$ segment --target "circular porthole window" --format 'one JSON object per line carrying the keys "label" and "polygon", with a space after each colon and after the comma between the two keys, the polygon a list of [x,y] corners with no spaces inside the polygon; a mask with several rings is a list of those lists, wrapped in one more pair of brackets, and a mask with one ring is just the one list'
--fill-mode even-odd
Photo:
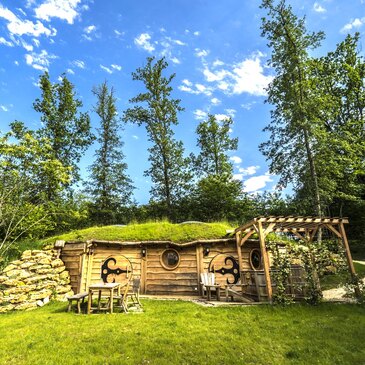
{"label": "circular porthole window", "polygon": [[260,250],[257,249],[253,249],[250,253],[250,264],[252,269],[254,270],[258,270],[262,269],[262,256]]}
{"label": "circular porthole window", "polygon": [[173,270],[177,268],[179,264],[180,260],[180,256],[178,252],[176,250],[172,249],[168,249],[164,251],[161,256],[161,263],[164,268],[168,270]]}

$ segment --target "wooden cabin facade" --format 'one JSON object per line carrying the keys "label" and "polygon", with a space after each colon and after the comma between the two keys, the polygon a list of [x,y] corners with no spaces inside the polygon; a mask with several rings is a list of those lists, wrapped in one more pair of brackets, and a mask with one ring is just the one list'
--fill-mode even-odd
{"label": "wooden cabin facade", "polygon": [[[141,278],[141,293],[155,295],[201,295],[200,274],[206,272],[215,272],[216,282],[224,288],[226,284],[230,286],[240,286],[240,268],[236,242],[234,238],[202,241],[179,244],[168,242],[111,242],[105,241],[69,242],[57,243],[62,246],[61,257],[70,273],[72,287],[74,292],[81,292],[86,291],[89,285],[101,282],[118,282],[123,283],[132,276]],[[255,272],[264,279],[263,275],[259,242],[255,240],[249,240],[240,250],[240,255],[242,259],[242,270],[249,272]]]}
{"label": "wooden cabin facade", "polygon": [[[75,293],[86,291],[89,285],[104,282],[117,282],[124,283],[133,276],[141,278],[141,293],[155,295],[202,295],[200,281],[201,273],[214,272],[217,284],[224,288],[227,285],[239,291],[244,297],[259,301],[272,301],[272,296],[275,291],[275,283],[272,279],[272,271],[270,255],[266,247],[265,238],[271,232],[292,234],[305,243],[311,243],[320,229],[327,229],[340,239],[344,246],[350,273],[356,275],[344,228],[344,224],[349,222],[344,218],[298,217],[258,217],[235,230],[235,238],[200,241],[179,244],[167,241],[139,242],[122,242],[93,240],[85,242],[56,242],[56,247],[61,248],[61,257],[70,274],[72,287]],[[287,293],[296,298],[302,298],[305,294],[305,284],[302,279],[305,274],[300,266],[293,266],[287,285]],[[251,239],[252,234],[257,234],[258,239]],[[355,293],[359,296],[359,290],[356,286]]]}

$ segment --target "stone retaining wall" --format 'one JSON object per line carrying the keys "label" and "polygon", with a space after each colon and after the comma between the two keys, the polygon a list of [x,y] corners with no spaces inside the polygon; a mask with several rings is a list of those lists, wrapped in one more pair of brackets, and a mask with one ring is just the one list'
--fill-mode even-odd
{"label": "stone retaining wall", "polygon": [[12,310],[27,310],[42,306],[51,300],[65,301],[67,296],[73,295],[70,283],[70,277],[63,262],[59,257],[59,250],[49,249],[51,250],[28,250],[23,253],[21,259],[11,262],[0,274],[0,314]]}

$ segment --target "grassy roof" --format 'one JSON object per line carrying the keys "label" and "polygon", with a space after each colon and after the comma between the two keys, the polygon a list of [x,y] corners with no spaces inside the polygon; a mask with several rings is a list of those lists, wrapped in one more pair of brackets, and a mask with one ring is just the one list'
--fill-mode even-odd
{"label": "grassy roof", "polygon": [[164,221],[160,222],[152,222],[140,224],[131,224],[124,226],[113,226],[93,227],[75,231],[65,234],[48,238],[43,242],[48,243],[52,243],[57,240],[74,241],[98,240],[113,241],[170,241],[178,243],[190,242],[190,241],[206,239],[215,239],[227,237],[227,230],[231,230],[235,228],[225,222],[211,223],[189,222],[179,224],[175,224]]}

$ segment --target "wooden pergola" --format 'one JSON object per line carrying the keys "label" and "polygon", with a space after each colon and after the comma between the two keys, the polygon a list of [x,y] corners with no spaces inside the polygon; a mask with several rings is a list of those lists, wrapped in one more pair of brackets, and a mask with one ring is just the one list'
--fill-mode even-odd
{"label": "wooden pergola", "polygon": [[[346,257],[350,273],[353,278],[356,274],[344,226],[348,222],[348,218],[311,217],[279,216],[270,216],[268,217],[258,217],[239,227],[235,231],[240,273],[242,270],[242,259],[241,248],[248,239],[255,233],[257,233],[259,240],[263,263],[264,272],[267,290],[268,300],[272,302],[272,286],[270,274],[270,268],[269,259],[265,243],[265,239],[269,233],[274,232],[274,233],[283,232],[293,234],[306,243],[311,243],[320,229],[325,227],[341,240],[345,249]],[[355,288],[355,295],[360,296],[359,288]]]}

